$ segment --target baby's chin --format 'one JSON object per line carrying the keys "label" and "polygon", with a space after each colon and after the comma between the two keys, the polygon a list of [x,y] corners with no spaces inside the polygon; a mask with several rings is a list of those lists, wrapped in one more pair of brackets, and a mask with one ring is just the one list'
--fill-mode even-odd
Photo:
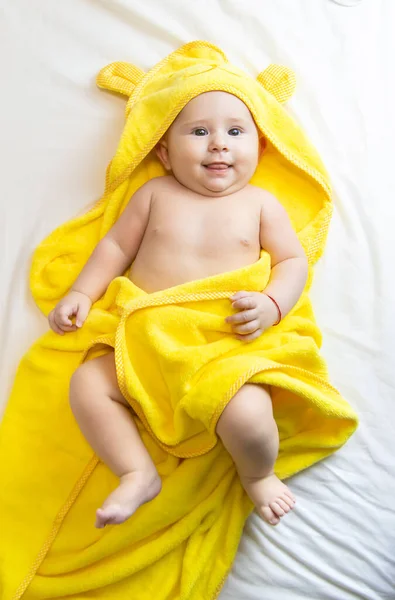
{"label": "baby's chin", "polygon": [[232,194],[242,189],[246,184],[243,182],[229,182],[221,181],[215,182],[205,182],[201,187],[202,189],[198,191],[197,189],[194,191],[197,191],[203,195],[214,197],[220,197]]}
{"label": "baby's chin", "polygon": [[198,177],[192,181],[173,175],[178,182],[184,187],[200,195],[208,197],[221,197],[233,194],[246,186],[248,182],[237,180],[236,181],[232,180],[230,181],[223,178],[202,179]]}
{"label": "baby's chin", "polygon": [[214,177],[204,178],[197,182],[195,190],[197,192],[207,196],[218,197],[229,195],[241,190],[248,182],[241,181],[240,179],[234,177],[220,177],[216,178]]}

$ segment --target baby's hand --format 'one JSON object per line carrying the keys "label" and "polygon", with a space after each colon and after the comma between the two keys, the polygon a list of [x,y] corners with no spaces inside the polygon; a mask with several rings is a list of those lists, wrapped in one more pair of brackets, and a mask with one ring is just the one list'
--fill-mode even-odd
{"label": "baby's hand", "polygon": [[242,291],[236,293],[230,298],[232,302],[232,308],[240,312],[230,316],[225,319],[226,322],[231,324],[237,339],[244,341],[251,341],[257,338],[267,329],[277,322],[278,316],[278,312],[274,302],[264,294],[259,292],[248,292]]}
{"label": "baby's hand", "polygon": [[[53,331],[61,336],[66,332],[73,332],[83,325],[89,313],[92,303],[91,299],[84,293],[75,291],[71,291],[68,295],[63,298],[55,307],[48,316],[49,324]],[[76,317],[75,324],[71,320],[72,317]]]}

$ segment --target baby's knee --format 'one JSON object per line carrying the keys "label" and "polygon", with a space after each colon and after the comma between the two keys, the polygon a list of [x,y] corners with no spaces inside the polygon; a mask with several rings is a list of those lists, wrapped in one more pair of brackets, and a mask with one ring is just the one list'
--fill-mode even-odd
{"label": "baby's knee", "polygon": [[277,431],[277,427],[273,415],[271,398],[268,389],[262,386],[248,384],[242,387],[230,401],[221,416],[217,427],[217,431],[222,438],[221,432],[239,434],[249,439],[251,443],[257,442],[270,432]]}
{"label": "baby's knee", "polygon": [[268,389],[259,385],[247,384],[241,387],[230,401],[226,409],[230,414],[234,421],[239,422],[246,426],[254,425],[263,421],[270,421],[273,417],[272,402]]}
{"label": "baby's knee", "polygon": [[71,378],[69,388],[69,398],[71,406],[80,401],[80,399],[85,397],[88,390],[94,386],[94,379],[92,371],[88,361],[76,369]]}
{"label": "baby's knee", "polygon": [[96,402],[101,398],[105,398],[122,404],[128,407],[130,406],[123,397],[118,385],[113,353],[89,360],[76,369],[70,380],[69,396],[71,407],[83,405],[90,405],[93,401]]}

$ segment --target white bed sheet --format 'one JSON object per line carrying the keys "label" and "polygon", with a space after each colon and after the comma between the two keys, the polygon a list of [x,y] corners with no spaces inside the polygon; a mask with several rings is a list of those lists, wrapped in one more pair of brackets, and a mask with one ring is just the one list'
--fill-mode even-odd
{"label": "white bed sheet", "polygon": [[235,563],[219,599],[224,600],[395,600],[395,473],[393,456],[395,451],[395,378],[394,355],[395,321],[394,246],[395,188],[393,174],[395,83],[395,3],[391,0],[364,0],[351,9],[326,0],[95,0],[34,0],[0,0],[0,43],[1,103],[0,120],[1,210],[1,363],[0,376],[1,408],[5,404],[20,356],[47,325],[28,294],[27,279],[31,251],[48,232],[102,195],[105,169],[116,147],[123,125],[123,100],[97,90],[94,78],[100,67],[115,60],[127,60],[147,69],[180,44],[196,39],[208,39],[223,48],[231,60],[255,75],[271,62],[285,63],[297,72],[298,88],[289,108],[317,145],[332,177],[335,194],[335,213],[324,258],[318,265],[313,294],[317,317],[324,334],[324,351],[334,383],[357,410],[361,420],[359,431],[340,453],[293,478],[292,487],[298,498],[297,508],[278,528],[269,528],[254,515],[248,521]]}

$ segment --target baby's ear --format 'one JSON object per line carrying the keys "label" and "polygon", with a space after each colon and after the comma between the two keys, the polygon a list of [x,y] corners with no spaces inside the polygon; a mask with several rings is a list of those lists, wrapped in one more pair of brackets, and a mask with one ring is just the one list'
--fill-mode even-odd
{"label": "baby's ear", "polygon": [[139,68],[131,64],[124,62],[114,62],[101,69],[96,79],[97,85],[102,88],[125,95],[129,97],[132,93],[137,84],[141,81],[145,73]]}
{"label": "baby's ear", "polygon": [[264,137],[260,137],[259,140],[259,156],[261,157],[263,154],[267,146],[267,143],[265,138]]}
{"label": "baby's ear", "polygon": [[155,151],[157,156],[162,164],[166,170],[170,171],[171,167],[168,154],[168,147],[167,142],[165,138],[163,138],[156,144],[155,149]]}
{"label": "baby's ear", "polygon": [[279,65],[271,64],[257,76],[258,82],[281,103],[285,103],[294,93],[296,85],[296,78],[294,73],[290,68]]}

